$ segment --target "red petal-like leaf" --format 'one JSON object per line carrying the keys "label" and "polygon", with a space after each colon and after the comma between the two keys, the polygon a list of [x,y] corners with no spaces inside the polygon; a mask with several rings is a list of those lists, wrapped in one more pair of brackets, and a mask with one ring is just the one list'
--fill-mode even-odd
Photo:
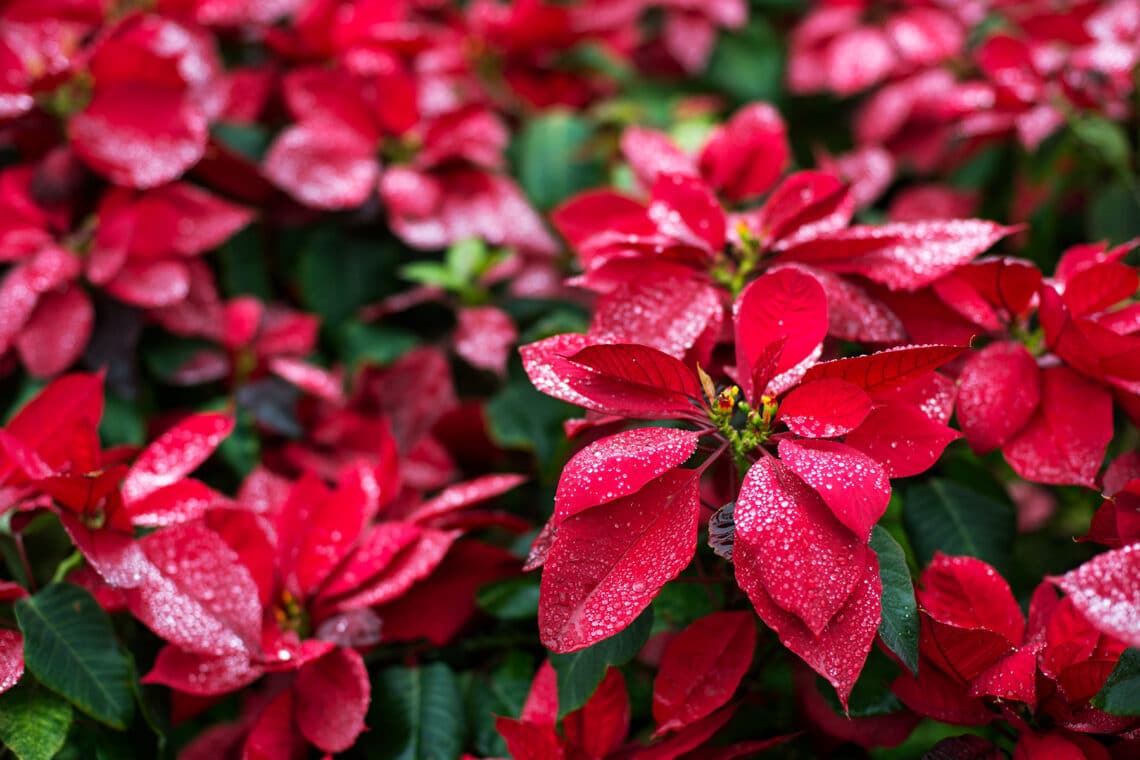
{"label": "red petal-like leaf", "polygon": [[890,484],[882,467],[865,454],[849,446],[829,441],[801,441],[781,440],[778,446],[779,456],[783,462],[817,492],[838,520],[853,531],[864,542],[869,541],[871,530],[886,510],[890,497]]}
{"label": "red petal-like leaf", "polygon": [[754,590],[762,590],[765,597],[796,618],[812,635],[819,636],[863,580],[870,550],[847,528],[836,519],[818,493],[780,461],[766,456],[751,467],[742,486],[734,511],[735,534],[733,552],[738,582],[751,596]]}
{"label": "red petal-like leaf", "polygon": [[435,518],[452,513],[493,498],[513,489],[527,479],[525,475],[512,474],[493,474],[480,477],[467,482],[450,486],[435,496],[416,507],[409,516],[410,522],[425,523]]}
{"label": "red petal-like leaf", "polygon": [[917,409],[897,403],[890,403],[873,409],[863,424],[845,437],[845,443],[862,451],[881,464],[889,478],[906,477],[924,472],[936,462],[947,445],[960,436],[958,432],[934,421]]}
{"label": "red petal-like leaf", "polygon": [[279,569],[289,591],[302,598],[307,598],[315,592],[345,557],[355,543],[371,514],[368,494],[357,485],[343,485],[331,491],[325,487],[317,476],[307,473],[294,487],[277,515],[276,527]]}
{"label": "red petal-like leaf", "polygon": [[976,257],[1014,229],[981,220],[935,221],[851,227],[791,247],[781,254],[782,259],[808,263],[839,273],[860,274],[893,290],[914,291],[927,285]]}
{"label": "red petal-like leaf", "polygon": [[593,371],[567,377],[567,382],[575,391],[592,400],[610,412],[653,418],[667,418],[690,415],[694,412],[694,402],[702,403],[702,390],[694,373],[680,360],[650,347],[632,344],[588,346],[570,357],[571,361]]}
{"label": "red petal-like leaf", "polygon": [[132,524],[142,527],[158,527],[191,521],[200,518],[208,508],[221,498],[219,494],[199,481],[191,479],[177,481],[124,505]]}
{"label": "red petal-like leaf", "polygon": [[303,760],[309,750],[304,739],[295,726],[294,713],[294,699],[295,693],[293,689],[285,689],[275,696],[261,712],[249,733],[242,748],[241,756],[242,760]]}
{"label": "red petal-like leaf", "polygon": [[1023,702],[1032,708],[1036,706],[1037,647],[1027,647],[1019,650],[1003,658],[975,678],[969,690],[969,695],[973,697],[990,696],[1003,700]]}
{"label": "red petal-like leaf", "polygon": [[684,175],[695,178],[699,176],[694,159],[682,151],[669,136],[657,130],[642,127],[632,126],[623,131],[621,139],[621,152],[640,184],[647,189],[651,188],[662,174]]}
{"label": "red petal-like leaf", "polygon": [[50,377],[58,374],[74,364],[86,347],[91,335],[95,314],[94,309],[87,295],[78,287],[71,287],[61,293],[50,293],[40,299],[35,310],[16,338],[15,344],[24,365],[30,374],[39,377]]}
{"label": "red petal-like leaf", "polygon": [[[403,549],[379,572],[358,585],[349,585],[342,580],[348,574],[336,573],[329,587],[321,591],[321,602],[328,605],[331,611],[347,611],[380,604],[390,601],[404,594],[414,583],[427,577],[438,567],[459,535],[458,531],[441,531],[424,528],[417,540]],[[351,570],[358,558],[354,555],[349,561]],[[347,587],[348,593],[339,592],[341,587]]]}
{"label": "red petal-like leaf", "polygon": [[565,519],[590,508],[632,495],[663,474],[682,464],[695,452],[699,439],[697,432],[668,428],[638,428],[600,439],[573,456],[563,469],[555,497],[555,507],[551,522],[556,529]]}
{"label": "red petal-like leaf", "polygon": [[189,294],[191,285],[191,274],[184,261],[132,259],[127,261],[106,286],[108,292],[121,300],[133,305],[148,308],[156,308],[174,305],[186,299]]}
{"label": "red petal-like leaf", "polygon": [[122,489],[124,501],[128,504],[141,499],[183,478],[195,469],[209,457],[233,428],[233,419],[225,414],[207,413],[193,415],[176,424],[147,446],[132,466],[123,482]]}
{"label": "red petal-like leaf", "polygon": [[625,284],[599,299],[589,333],[593,343],[636,343],[650,346],[681,360],[711,326],[719,326],[723,313],[719,292],[714,288],[697,280],[671,278]]}
{"label": "red petal-like leaf", "polygon": [[583,707],[568,714],[563,720],[563,731],[568,743],[583,750],[590,757],[606,757],[623,744],[629,731],[630,719],[630,705],[624,677],[619,669],[611,667],[593,694]]}
{"label": "red petal-like leaf", "polygon": [[374,526],[361,541],[348,560],[328,582],[322,592],[323,596],[333,596],[354,590],[362,584],[385,570],[401,552],[419,539],[425,529],[416,524],[401,522],[381,522]]}
{"label": "red petal-like leaf", "polygon": [[495,728],[506,743],[510,757],[516,760],[563,760],[566,756],[565,742],[557,733],[553,724],[539,724],[502,717],[495,717]]}
{"label": "red petal-like leaf", "polygon": [[821,380],[802,384],[795,388],[779,404],[779,419],[791,430],[799,435],[810,438],[828,438],[840,436],[859,426],[871,410],[871,398],[858,386],[839,378],[828,378]]}
{"label": "red petal-like leaf", "polygon": [[262,675],[262,669],[253,665],[247,652],[237,651],[215,657],[190,652],[168,644],[160,651],[150,672],[141,679],[142,683],[161,684],[181,692],[201,696],[208,696],[225,694],[247,686]]}
{"label": "red petal-like leaf", "polygon": [[[827,334],[828,323],[826,294],[813,277],[791,269],[780,269],[761,276],[747,286],[734,303],[733,311],[738,369],[742,379],[750,376],[750,371],[765,346],[780,338],[786,339],[776,370],[776,374],[789,370],[811,355]],[[744,388],[746,396],[750,398],[764,389]]]}
{"label": "red petal-like leaf", "polygon": [[20,632],[6,629],[0,631],[0,694],[6,691],[18,683],[24,673],[23,640]]}
{"label": "red petal-like leaf", "polygon": [[834,360],[817,364],[808,370],[801,382],[806,383],[829,378],[845,379],[869,392],[874,392],[900,386],[916,379],[923,374],[951,361],[966,350],[966,346],[927,345],[923,346],[904,346],[885,350],[868,355]]}
{"label": "red petal-like leaf", "polygon": [[460,309],[457,315],[457,326],[453,338],[456,353],[471,365],[504,376],[511,350],[515,344],[518,336],[514,323],[506,313],[495,307],[485,306]]}
{"label": "red petal-like leaf", "polygon": [[352,746],[365,727],[364,722],[370,699],[370,685],[366,668],[360,655],[353,649],[338,648],[301,668],[294,684],[294,714],[297,726],[306,739],[324,752],[332,753],[345,751]]}
{"label": "red petal-like leaf", "polygon": [[131,612],[161,637],[183,649],[201,654],[218,656],[243,651],[256,652],[261,630],[261,609],[256,585],[237,556],[219,536],[199,523],[188,523],[163,529],[142,538],[138,542],[149,563],[140,585],[125,591]]}
{"label": "red petal-like leaf", "polygon": [[158,257],[173,253],[183,256],[197,255],[217,247],[251,221],[252,214],[249,210],[233,204],[188,183],[172,183],[143,194],[135,201],[131,210],[133,225],[130,247],[132,255],[147,257]]}
{"label": "red petal-like leaf", "polygon": [[1140,646],[1140,543],[1101,554],[1061,577],[1052,579],[1069,597],[1074,605],[1096,629],[1133,647]]}
{"label": "red petal-like leaf", "polygon": [[726,123],[710,134],[699,158],[700,170],[706,181],[733,204],[766,192],[782,174],[789,162],[791,152],[783,119],[775,108],[765,103],[754,103],[743,108]]}
{"label": "red petal-like leaf", "polygon": [[557,722],[558,714],[557,675],[548,658],[539,668],[535,675],[520,715],[520,719],[532,723],[553,725]]}
{"label": "red petal-like leaf", "polygon": [[1008,584],[991,566],[980,560],[967,556],[951,557],[938,553],[921,576],[922,589],[918,591],[917,598],[924,612],[939,623],[963,629],[984,630],[999,634],[1012,646],[1020,645],[1025,631],[1024,618]]}
{"label": "red petal-like leaf", "polygon": [[656,735],[684,728],[726,704],[733,696],[741,680],[751,665],[755,643],[756,630],[751,612],[716,612],[698,620],[671,639],[662,658],[653,688],[653,714],[658,726]]}
{"label": "red petal-like leaf", "polygon": [[[128,81],[107,86],[98,84],[88,108],[68,120],[69,135],[76,154],[96,170],[117,184],[140,188],[155,187],[176,178],[198,161],[204,153],[208,136],[206,116],[183,91],[138,81]],[[146,102],[146,108],[138,108],[141,102]]]}
{"label": "red petal-like leaf", "polygon": [[554,336],[522,346],[519,349],[524,368],[533,386],[541,392],[561,400],[596,411],[603,411],[604,407],[583,396],[571,387],[568,378],[577,376],[578,372],[567,358],[573,355],[591,343],[591,339],[585,335],[572,333]]}
{"label": "red petal-like leaf", "polygon": [[[866,552],[864,572],[844,604],[825,627],[816,634],[799,619],[775,603],[755,572],[745,569],[762,560],[749,545],[739,545],[734,560],[738,584],[745,590],[762,620],[775,632],[785,646],[831,683],[844,707],[870,651],[880,623],[882,591],[877,559],[873,552]],[[826,576],[820,582],[827,583]]]}
{"label": "red petal-like leaf", "polygon": [[1036,361],[1024,346],[1009,340],[992,344],[969,358],[960,376],[957,406],[958,421],[971,447],[978,453],[986,453],[1002,446],[1027,423],[1037,408],[1040,398],[1039,370]]}
{"label": "red petal-like leaf", "polygon": [[376,189],[380,175],[379,166],[374,154],[375,146],[358,133],[333,120],[311,120],[290,126],[279,135],[265,156],[264,173],[271,181],[307,206],[330,210],[354,208],[362,204]]}
{"label": "red petal-like leaf", "polygon": [[[72,445],[69,430],[79,427],[97,428],[103,414],[103,374],[76,374],[65,375],[53,381],[22,407],[6,427],[7,432],[28,446],[51,468],[59,469],[71,461]],[[6,475],[9,470],[5,466],[0,472]]]}
{"label": "red petal-like leaf", "polygon": [[637,492],[566,519],[559,526],[545,564],[541,584],[539,615],[540,638],[550,650],[561,653],[585,648],[624,629],[647,607],[665,583],[674,578],[688,565],[694,555],[700,510],[696,472],[674,469],[654,479]]}
{"label": "red petal-like leaf", "polygon": [[658,177],[652,187],[651,200],[646,213],[664,235],[696,249],[709,256],[714,255],[724,246],[726,233],[726,221],[723,209],[704,182],[694,177],[676,174],[665,174]]}
{"label": "red petal-like leaf", "polygon": [[968,696],[965,686],[958,680],[941,672],[928,660],[921,660],[916,678],[904,672],[891,683],[891,690],[907,707],[920,715],[956,725],[984,725],[994,720],[998,715],[989,711],[981,700]]}
{"label": "red petal-like leaf", "polygon": [[1081,485],[1093,487],[1113,431],[1111,394],[1100,385],[1064,366],[1055,366],[1041,371],[1041,406],[1022,431],[1003,446],[1002,450],[1006,460],[1017,473],[1028,480],[1040,483]]}
{"label": "red petal-like leaf", "polygon": [[1133,267],[1117,262],[1106,262],[1082,270],[1073,275],[1067,282],[1062,297],[1071,314],[1076,317],[1082,317],[1102,311],[1113,305],[1130,298],[1140,286],[1140,274]]}

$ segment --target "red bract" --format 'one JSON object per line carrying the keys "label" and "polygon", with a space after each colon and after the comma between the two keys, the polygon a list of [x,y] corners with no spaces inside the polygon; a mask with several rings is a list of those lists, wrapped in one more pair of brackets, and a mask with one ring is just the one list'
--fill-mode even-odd
{"label": "red bract", "polygon": [[976,725],[997,719],[1004,702],[1020,703],[1039,716],[1047,716],[1061,726],[1082,732],[1094,725],[1097,732],[1112,733],[1130,728],[1134,720],[1109,716],[1087,703],[1103,686],[1126,644],[1102,633],[1078,610],[1078,595],[1059,600],[1048,584],[1041,584],[1030,603],[1028,628],[1006,582],[988,565],[973,558],[938,555],[923,574],[918,598],[922,619],[921,658],[917,678],[903,674],[891,686],[905,704],[917,713],[955,724]]}
{"label": "red bract", "polygon": [[73,149],[85,162],[114,182],[136,188],[153,188],[178,177],[201,158],[206,147],[208,123],[221,103],[214,99],[220,64],[210,40],[195,29],[155,16],[130,16],[96,45],[86,72],[94,82],[89,102],[67,122]]}

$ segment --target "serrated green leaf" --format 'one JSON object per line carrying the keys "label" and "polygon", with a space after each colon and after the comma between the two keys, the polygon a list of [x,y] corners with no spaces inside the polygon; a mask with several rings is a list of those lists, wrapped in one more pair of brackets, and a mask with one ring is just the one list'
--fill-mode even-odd
{"label": "serrated green leaf", "polygon": [[63,696],[82,711],[114,728],[126,729],[132,718],[134,707],[130,682],[131,666],[116,640],[107,614],[86,590],[70,584],[51,584],[32,596],[18,600],[15,605],[15,614],[25,640],[25,665],[44,685]]}
{"label": "serrated green leaf", "polygon": [[500,581],[483,586],[477,593],[477,603],[481,609],[496,618],[510,620],[532,619],[537,615],[539,596],[539,584],[537,576],[525,576]]}
{"label": "serrated green leaf", "polygon": [[552,111],[530,121],[521,132],[514,147],[517,159],[519,183],[539,209],[549,209],[580,191],[602,184],[604,180],[603,164],[595,157],[590,155],[588,145],[593,133],[590,124],[583,119],[567,111]]}
{"label": "serrated green leaf", "polygon": [[918,665],[919,621],[917,606],[913,585],[904,550],[885,528],[876,525],[872,531],[870,546],[878,556],[882,588],[882,616],[878,632],[884,643],[903,663],[912,673],[916,673]]}
{"label": "serrated green leaf", "polygon": [[377,760],[456,760],[462,752],[466,735],[462,697],[457,679],[449,667],[441,662],[415,668],[393,667],[382,671],[374,677],[369,725],[384,727],[368,737],[368,757]]}
{"label": "serrated green leaf", "polygon": [[1102,689],[1091,701],[1095,706],[1114,715],[1129,716],[1140,716],[1140,649],[1130,648],[1123,652],[1119,660]]}
{"label": "serrated green leaf", "polygon": [[648,640],[653,624],[653,610],[650,606],[624,630],[587,648],[567,654],[550,654],[550,661],[556,672],[560,718],[584,705],[600,683],[609,667],[622,665],[634,658]]}
{"label": "serrated green leaf", "polygon": [[73,719],[72,707],[68,702],[52,692],[33,683],[30,678],[25,678],[19,685],[0,696],[0,743],[7,747],[20,760],[50,760],[63,746]]}
{"label": "serrated green leaf", "polygon": [[1016,529],[1014,512],[1008,505],[985,497],[953,481],[934,479],[906,491],[903,523],[920,566],[928,564],[937,550],[953,556],[967,555],[982,559],[1002,572],[1008,561]]}

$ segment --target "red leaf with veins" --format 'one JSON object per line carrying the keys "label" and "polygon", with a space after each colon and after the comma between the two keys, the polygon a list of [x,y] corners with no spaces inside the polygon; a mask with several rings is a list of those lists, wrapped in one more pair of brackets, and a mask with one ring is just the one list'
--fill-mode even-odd
{"label": "red leaf with veins", "polygon": [[794,267],[814,277],[822,286],[827,297],[828,309],[828,334],[835,338],[873,343],[902,343],[906,337],[906,332],[898,317],[888,308],[863,288],[836,274],[820,269],[797,264],[784,265]]}
{"label": "red leaf with veins", "polygon": [[918,290],[973,259],[1009,233],[1013,229],[982,220],[948,220],[852,227],[824,235],[793,246],[781,253],[781,260],[800,261],[839,273],[860,274],[893,290]]}
{"label": "red leaf with veins", "polygon": [[570,385],[568,378],[576,375],[576,370],[568,358],[589,345],[591,340],[588,336],[576,333],[568,333],[550,337],[536,342],[521,346],[519,350],[524,368],[533,386],[542,393],[578,406],[601,412],[605,407],[590,400],[583,396]]}
{"label": "red leaf with veins", "polygon": [[813,633],[798,617],[789,613],[773,601],[756,575],[742,568],[760,561],[751,546],[741,546],[734,558],[738,583],[746,592],[761,619],[776,633],[782,643],[816,672],[828,680],[836,690],[841,704],[846,708],[848,698],[861,672],[875,638],[880,621],[882,588],[875,553],[868,551],[865,556],[866,564],[860,580],[836,615],[818,634]]}
{"label": "red leaf with veins", "polygon": [[791,175],[778,185],[764,204],[758,210],[743,212],[740,217],[761,241],[781,249],[799,240],[806,240],[827,233],[845,228],[849,223],[854,212],[854,201],[846,186],[831,172],[801,171]]}
{"label": "red leaf with veins", "polygon": [[1025,426],[1036,410],[1040,399],[1040,382],[1037,362],[1025,347],[1012,341],[1002,341],[990,345],[970,357],[960,374],[957,404],[958,422],[972,448],[979,453],[986,453],[1000,447]]}
{"label": "red leaf with veins", "polygon": [[1021,643],[1025,630],[1025,621],[1007,582],[988,564],[975,558],[965,556],[953,557],[938,553],[921,576],[922,588],[917,594],[922,610],[933,619],[943,624],[965,629],[990,631],[999,634],[1012,646]]}
{"label": "red leaf with veins", "polygon": [[830,441],[802,441],[781,440],[778,445],[780,459],[818,493],[838,520],[850,529],[864,542],[869,541],[871,530],[886,510],[890,497],[890,485],[882,466],[857,449]]}
{"label": "red leaf with veins", "polygon": [[304,737],[322,751],[332,753],[345,751],[352,746],[365,727],[364,722],[370,699],[370,685],[366,668],[360,654],[351,649],[339,648],[300,668],[294,683],[294,715],[297,726]]}
{"label": "red leaf with veins", "polygon": [[0,631],[0,694],[16,685],[22,677],[24,671],[23,640],[21,633],[17,631],[4,629]]}
{"label": "red leaf with veins", "polygon": [[566,756],[566,743],[557,733],[553,724],[538,724],[499,716],[495,718],[495,729],[506,743],[510,757],[516,760],[563,760]]}
{"label": "red leaf with veins", "polygon": [[148,563],[140,584],[125,591],[130,611],[159,636],[188,651],[215,656],[245,651],[257,652],[261,629],[261,607],[256,586],[248,571],[236,555],[217,534],[197,522],[162,529],[137,541]]}
{"label": "red leaf with veins", "polygon": [[[748,285],[740,294],[733,306],[733,313],[736,343],[736,358],[741,379],[748,378],[744,385],[750,385],[751,369],[767,345],[780,338],[787,339],[775,370],[776,374],[789,370],[811,355],[826,335],[828,325],[826,296],[821,286],[813,277],[791,269],[780,269],[761,276]],[[750,398],[764,390],[744,387],[745,395]]]}
{"label": "red leaf with veins", "polygon": [[1133,267],[1117,262],[1107,262],[1080,270],[1066,282],[1062,298],[1070,313],[1076,317],[1082,317],[1102,311],[1133,296],[1140,285],[1140,275]]}
{"label": "red leaf with veins", "polygon": [[352,591],[384,571],[402,551],[415,543],[426,530],[418,525],[402,522],[382,522],[375,525],[359,543],[354,551],[322,590],[322,596],[330,597]]}
{"label": "red leaf with veins", "polygon": [[563,730],[566,740],[577,748],[581,748],[590,757],[605,757],[616,751],[624,742],[629,731],[630,721],[630,704],[624,678],[619,668],[609,667],[602,681],[583,707],[568,714],[563,720]]}
{"label": "red leaf with veins", "polygon": [[705,181],[731,202],[735,203],[765,193],[783,173],[789,162],[791,153],[784,122],[778,111],[767,103],[753,103],[740,110],[726,123],[711,132],[699,157],[699,167]]}
{"label": "red leaf with veins", "polygon": [[122,489],[124,501],[129,504],[145,497],[183,478],[204,462],[214,451],[233,428],[233,420],[229,416],[215,413],[194,414],[176,424],[147,446],[132,465],[123,482]]}
{"label": "red leaf with veins", "polygon": [[917,379],[925,373],[951,361],[966,350],[966,346],[935,345],[905,346],[888,349],[868,355],[841,359],[816,364],[807,371],[802,382],[806,383],[827,378],[837,378],[849,381],[869,392],[874,392],[897,387]]}
{"label": "red leaf with veins", "polygon": [[935,372],[931,372],[920,376],[901,386],[883,390],[871,391],[871,398],[877,404],[901,403],[918,409],[932,421],[942,424],[948,424],[954,410],[958,387],[954,380]]}
{"label": "red leaf with veins", "polygon": [[859,387],[842,379],[829,378],[802,384],[794,389],[779,403],[779,419],[795,433],[808,438],[830,438],[842,435],[859,426],[870,412],[872,399]]}
{"label": "red leaf with veins", "polygon": [[1074,605],[1092,625],[1102,632],[1118,639],[1133,647],[1140,646],[1140,543],[1103,553],[1066,574],[1050,579],[1068,595]]}
{"label": "red leaf with veins", "polygon": [[906,477],[919,474],[932,467],[949,443],[960,437],[959,433],[933,420],[921,411],[911,406],[893,402],[874,408],[863,423],[844,438],[846,444],[862,451],[881,464],[889,478]]}
{"label": "red leaf with veins", "polygon": [[569,517],[588,509],[632,495],[660,476],[684,463],[696,450],[699,438],[697,432],[668,428],[637,428],[597,440],[573,456],[563,468],[555,496],[555,507],[551,522],[555,528]]}
{"label": "red leaf with veins", "polygon": [[703,403],[703,393],[696,376],[683,362],[651,347],[633,344],[589,346],[569,357],[570,361],[591,371],[566,376],[566,381],[575,391],[592,400],[610,413],[665,419],[694,414],[694,402]]}
{"label": "red leaf with veins", "polygon": [[992,696],[1002,700],[1024,702],[1032,709],[1036,704],[1036,685],[1038,652],[1036,647],[1031,646],[1016,651],[1001,659],[975,678],[968,693],[971,697]]}
{"label": "red leaf with veins", "polygon": [[751,612],[729,611],[719,612],[700,618],[669,641],[653,685],[653,716],[658,725],[655,735],[681,729],[705,717],[728,702],[735,693],[740,681],[751,665],[755,643],[756,631]]}
{"label": "red leaf with veins", "polygon": [[1006,460],[1019,475],[1034,482],[1060,485],[1067,484],[1093,487],[1113,431],[1111,394],[1101,386],[1063,365],[1041,370],[1041,402],[1039,408],[1022,431],[1004,445],[1002,450]]}
{"label": "red leaf with veins", "polygon": [[837,520],[819,494],[783,463],[766,456],[751,467],[741,488],[733,514],[735,529],[733,552],[738,581],[751,597],[754,589],[762,589],[766,598],[800,621],[814,637],[821,634],[863,580],[868,556],[873,554],[856,535]]}
{"label": "red leaf with veins", "polygon": [[559,526],[545,563],[540,589],[539,626],[541,640],[551,651],[563,653],[585,648],[624,629],[647,607],[665,583],[673,579],[690,563],[695,551],[699,516],[698,473],[674,469],[654,479],[635,493],[565,519]]}

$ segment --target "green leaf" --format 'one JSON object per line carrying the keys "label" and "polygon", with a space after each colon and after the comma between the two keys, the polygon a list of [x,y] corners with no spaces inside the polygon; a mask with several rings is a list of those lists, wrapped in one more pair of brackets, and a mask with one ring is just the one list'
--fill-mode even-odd
{"label": "green leaf", "polygon": [[483,586],[477,593],[477,603],[482,610],[499,619],[512,620],[533,619],[537,615],[539,596],[539,584],[537,576],[529,575],[500,581]]}
{"label": "green leaf", "polygon": [[[897,713],[904,709],[902,704],[890,689],[890,685],[900,672],[898,666],[878,648],[872,648],[864,666],[850,695],[846,715],[851,718],[872,718]],[[822,677],[817,677],[816,681],[817,689],[824,697],[837,715],[845,715],[833,687]]]}
{"label": "green leaf", "polygon": [[1114,715],[1131,716],[1140,716],[1140,649],[1130,648],[1123,652],[1119,660],[1102,689],[1092,700],[1093,705]]}
{"label": "green leaf", "polygon": [[146,438],[145,424],[137,401],[124,400],[108,392],[104,400],[104,413],[99,426],[100,439],[106,447],[124,445],[142,445]]}
{"label": "green leaf", "polygon": [[549,209],[578,192],[604,183],[604,168],[601,162],[588,148],[593,133],[590,124],[585,120],[567,111],[550,111],[528,122],[520,134],[514,147],[520,185],[539,209]]}
{"label": "green leaf", "polygon": [[653,624],[653,612],[650,606],[630,625],[615,635],[584,649],[566,654],[550,654],[550,661],[556,672],[560,718],[584,705],[600,683],[609,667],[622,665],[634,658],[648,640]]}
{"label": "green leaf", "polygon": [[353,315],[359,308],[382,298],[396,284],[393,276],[396,262],[396,253],[391,246],[349,237],[334,228],[325,227],[314,230],[308,237],[300,255],[297,270],[302,298],[307,308],[317,313],[327,325],[335,326]]}
{"label": "green leaf", "polygon": [[355,321],[349,321],[337,332],[337,341],[340,355],[345,363],[354,368],[361,363],[389,364],[415,347],[418,342],[416,335],[406,330],[394,327],[365,324]]}
{"label": "green leaf", "polygon": [[577,410],[568,404],[545,395],[535,389],[522,371],[513,374],[505,387],[487,402],[485,409],[488,420],[488,433],[497,444],[505,448],[533,451],[545,478],[552,475],[556,478],[562,464],[556,455],[566,444],[562,425],[564,421],[574,416]]}
{"label": "green leaf", "polygon": [[226,295],[231,297],[239,295],[252,295],[264,301],[270,301],[273,296],[273,289],[264,251],[260,229],[253,225],[249,225],[221,246],[217,254],[220,267],[219,280]]}
{"label": "green leaf", "polygon": [[925,566],[937,551],[956,556],[967,555],[981,559],[1001,570],[1007,564],[1016,529],[1014,512],[1008,505],[985,497],[953,481],[938,479],[931,480],[906,491],[903,523],[920,566]]}
{"label": "green leaf", "polygon": [[1091,151],[1098,155],[1103,164],[1116,170],[1122,168],[1128,171],[1131,163],[1131,150],[1127,136],[1121,126],[1109,120],[1095,116],[1083,116],[1073,120],[1070,125],[1072,131],[1079,142]]}
{"label": "green leaf", "polygon": [[1118,244],[1140,235],[1140,198],[1123,182],[1118,180],[1096,190],[1087,208],[1088,240],[1108,240]]}
{"label": "green leaf", "polygon": [[495,715],[514,717],[519,715],[529,691],[535,670],[534,658],[525,652],[509,650],[502,664],[489,674],[474,674],[465,695],[467,718],[471,731],[474,747],[480,757],[507,757],[508,753],[505,743],[494,726]]}
{"label": "green leaf", "polygon": [[462,753],[466,732],[462,699],[457,679],[448,666],[442,663],[434,663],[416,668],[393,667],[380,672],[374,679],[369,725],[384,727],[370,734],[368,757],[378,760],[455,760]]}
{"label": "green leaf", "polygon": [[239,406],[234,411],[235,424],[232,433],[221,442],[218,448],[218,456],[239,476],[243,478],[255,468],[260,460],[260,440],[255,425],[255,421],[250,411]]}
{"label": "green leaf", "polygon": [[258,126],[243,124],[222,122],[214,124],[211,128],[212,135],[227,147],[254,162],[259,162],[267,150],[272,138],[266,130]]}
{"label": "green leaf", "polygon": [[905,552],[889,532],[880,526],[875,526],[872,532],[870,546],[878,556],[882,588],[882,616],[878,632],[884,643],[903,663],[912,673],[916,673],[918,665],[919,621],[917,606],[912,579],[907,565]]}
{"label": "green leaf", "polygon": [[19,685],[0,696],[0,742],[10,750],[20,760],[49,760],[63,747],[73,719],[73,712],[70,704],[52,692],[37,685],[29,678],[25,678]]}
{"label": "green leaf", "polygon": [[408,281],[423,285],[434,286],[448,290],[458,290],[462,288],[463,282],[457,279],[451,270],[443,263],[432,261],[417,261],[406,264],[399,269],[399,276]]}
{"label": "green leaf", "polygon": [[757,15],[746,28],[720,35],[703,78],[715,88],[727,93],[742,103],[755,100],[778,101],[783,93],[783,73],[785,54],[779,34],[767,23]]}
{"label": "green leaf", "polygon": [[445,256],[445,263],[455,280],[464,285],[470,284],[485,268],[491,257],[486,244],[478,238],[470,238],[453,243],[447,250]]}
{"label": "green leaf", "polygon": [[70,584],[51,584],[33,596],[17,600],[15,614],[24,636],[26,667],[45,685],[63,696],[82,711],[114,728],[126,729],[131,720],[134,708],[130,683],[131,666],[114,636],[109,617],[86,590]]}

